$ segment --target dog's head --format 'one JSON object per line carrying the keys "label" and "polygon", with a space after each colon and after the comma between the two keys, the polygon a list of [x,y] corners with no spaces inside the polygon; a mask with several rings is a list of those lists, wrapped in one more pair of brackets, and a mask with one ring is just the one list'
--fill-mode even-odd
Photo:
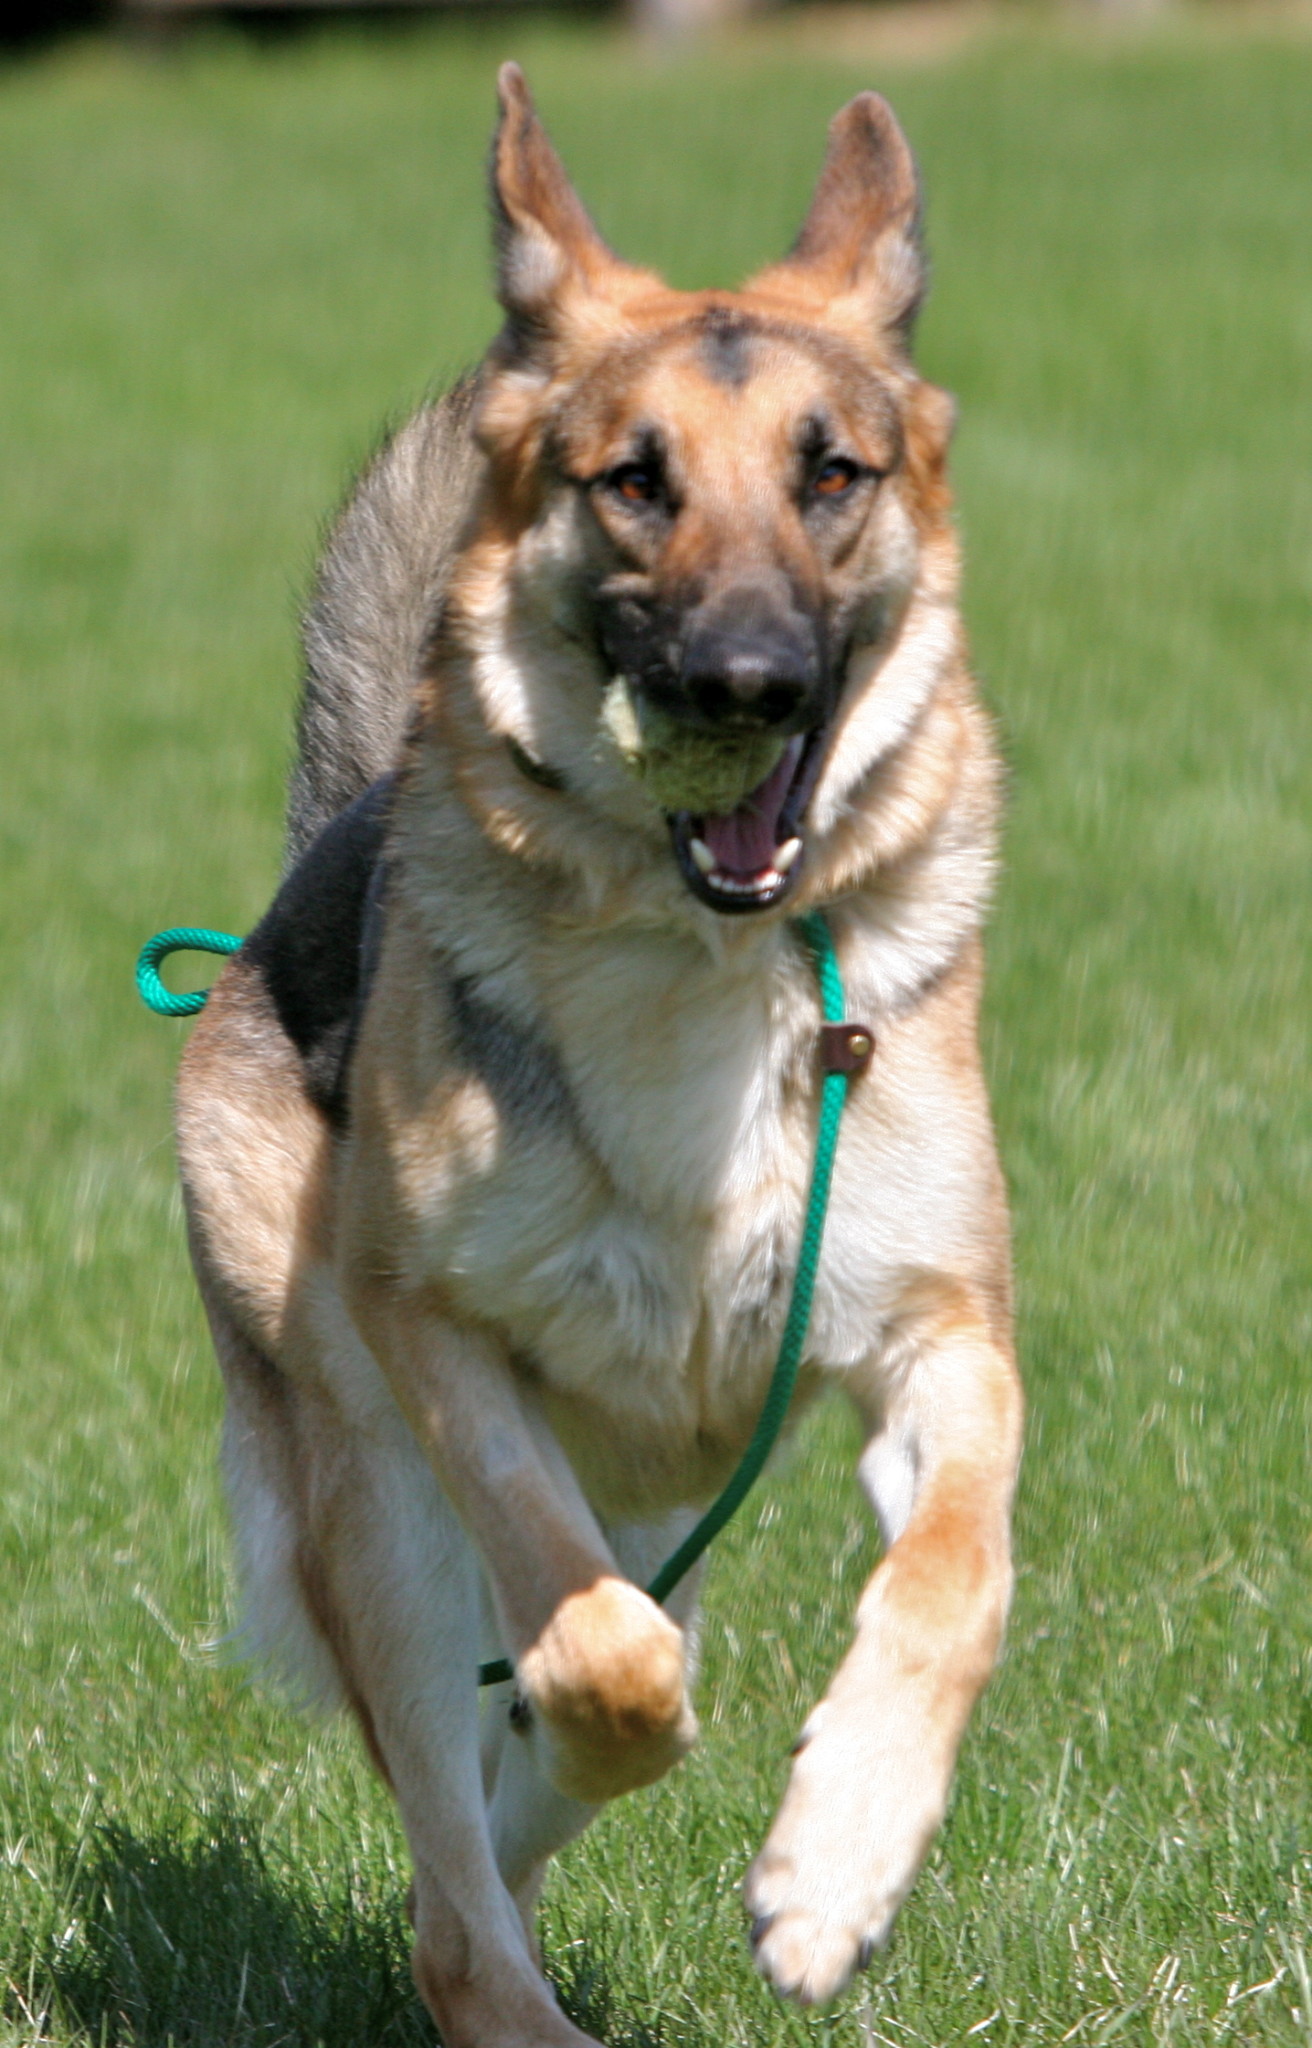
{"label": "dog's head", "polygon": [[[596,232],[543,131],[517,67],[504,67],[492,176],[505,326],[484,369],[476,431],[489,466],[478,526],[457,579],[457,605],[494,623],[503,660],[519,677],[487,707],[523,772],[555,781],[613,821],[665,832],[691,893],[720,913],[758,913],[781,904],[799,884],[840,728],[853,738],[839,782],[864,775],[914,715],[915,680],[878,714],[853,723],[936,556],[940,585],[955,565],[942,470],[952,408],[911,369],[907,339],[923,286],[916,173],[908,146],[886,102],[864,93],[837,114],[813,204],[790,255],[736,291],[680,292],[615,257]],[[581,714],[592,721],[588,748],[565,730]],[[558,713],[543,705],[541,674],[554,676]],[[837,819],[849,792],[836,784],[826,808]]]}

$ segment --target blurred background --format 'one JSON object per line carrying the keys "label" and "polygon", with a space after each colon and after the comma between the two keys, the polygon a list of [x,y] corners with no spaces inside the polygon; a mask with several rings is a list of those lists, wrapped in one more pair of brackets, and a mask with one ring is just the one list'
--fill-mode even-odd
{"label": "blurred background", "polygon": [[955,461],[971,641],[1012,769],[1006,867],[992,928],[987,1053],[1016,1216],[1021,1345],[1032,1410],[1018,1521],[1020,1580],[1007,1658],[968,1739],[950,1821],[888,1953],[829,2016],[782,2013],[751,1975],[735,1888],[781,1783],[786,1749],[842,1647],[876,1546],[850,1476],[854,1443],[840,1411],[822,1412],[719,1548],[710,1575],[701,1751],[665,1787],[620,1803],[566,1859],[543,1909],[546,1956],[569,2008],[616,2048],[792,2043],[1312,2042],[1312,1599],[1312,1113],[1308,1104],[1312,496],[1312,10],[1260,0],[941,0],[685,13],[670,0],[619,8],[174,9],[138,1],[91,16],[21,9],[0,67],[0,2042],[257,2044],[431,2040],[405,1970],[404,1851],[388,1804],[345,1733],[294,1719],[220,1643],[233,1621],[217,1482],[217,1383],[186,1266],[169,1139],[169,1083],[185,1030],[139,1008],[130,970],[143,937],[170,922],[247,930],[272,891],[297,668],[296,624],[323,524],[383,428],[478,357],[494,331],[483,180],[497,62],[517,56],[580,189],[615,246],[686,285],[734,281],[787,245],[802,215],[834,108],[865,85],[891,97],[921,159],[934,278],[918,355],[961,405]]}

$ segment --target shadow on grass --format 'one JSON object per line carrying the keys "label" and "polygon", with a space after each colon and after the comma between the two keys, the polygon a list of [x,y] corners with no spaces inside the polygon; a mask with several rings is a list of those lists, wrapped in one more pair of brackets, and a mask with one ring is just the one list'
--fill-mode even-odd
{"label": "shadow on grass", "polygon": [[341,1880],[323,1881],[316,1872],[272,1865],[266,1849],[239,1820],[227,1817],[212,1821],[203,1839],[165,1832],[142,1836],[113,1821],[96,1829],[71,1875],[65,1932],[48,1954],[45,1971],[55,2009],[70,2028],[109,2047],[164,2048],[169,2042],[211,2048],[233,2043],[407,2043],[432,2048],[433,2034],[410,1983],[403,1916],[360,1903]]}
{"label": "shadow on grass", "polygon": [[[435,2048],[436,2034],[414,1991],[409,1971],[409,1932],[399,1896],[393,1907],[358,1898],[346,1881],[273,1860],[240,1818],[224,1817],[201,1840],[167,1832],[143,1836],[113,1821],[97,1828],[70,1873],[61,1927],[43,1957],[37,1985],[68,2032],[106,2048],[279,2048],[360,2048],[361,2042],[405,2048]],[[557,1978],[562,2008],[610,2048],[660,2048],[660,2034],[618,2012],[605,1968],[584,1947],[570,1952]]]}

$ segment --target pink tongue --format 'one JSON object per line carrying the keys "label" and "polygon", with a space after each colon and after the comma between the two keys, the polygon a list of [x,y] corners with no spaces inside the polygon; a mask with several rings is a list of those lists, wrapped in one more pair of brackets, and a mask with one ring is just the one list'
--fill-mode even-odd
{"label": "pink tongue", "polygon": [[728,815],[708,815],[703,819],[702,836],[721,870],[737,876],[749,876],[773,867],[775,850],[778,843],[778,820],[798,766],[805,735],[797,735],[787,744],[773,772]]}

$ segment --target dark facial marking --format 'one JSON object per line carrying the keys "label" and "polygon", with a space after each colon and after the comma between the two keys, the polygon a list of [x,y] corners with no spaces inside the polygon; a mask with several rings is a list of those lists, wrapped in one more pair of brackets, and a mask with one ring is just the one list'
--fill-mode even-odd
{"label": "dark facial marking", "polygon": [[755,334],[754,323],[727,307],[713,307],[704,316],[701,323],[700,356],[708,374],[716,381],[736,389],[741,389],[752,375]]}
{"label": "dark facial marking", "polygon": [[827,421],[821,415],[811,414],[803,421],[798,437],[798,448],[804,463],[808,465],[819,463],[827,452],[830,445],[831,431]]}
{"label": "dark facial marking", "polygon": [[507,740],[507,747],[511,760],[519,771],[527,779],[542,787],[558,793],[566,789],[566,781],[560,771],[530,755],[517,740],[512,737]]}
{"label": "dark facial marking", "polygon": [[645,424],[636,431],[631,444],[631,453],[598,474],[573,480],[584,489],[607,498],[612,506],[630,513],[669,516],[678,510],[667,471],[664,444],[658,430]]}

